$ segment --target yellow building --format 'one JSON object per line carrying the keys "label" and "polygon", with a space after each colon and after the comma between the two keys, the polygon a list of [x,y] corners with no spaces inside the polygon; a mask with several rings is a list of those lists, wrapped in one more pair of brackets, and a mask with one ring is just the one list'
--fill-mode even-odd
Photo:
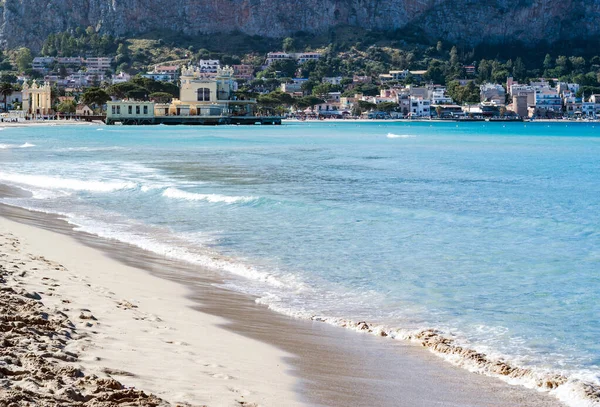
{"label": "yellow building", "polygon": [[202,73],[198,67],[184,66],[180,78],[181,82],[179,99],[173,99],[171,103],[160,103],[136,101],[116,101],[107,103],[106,124],[120,124],[195,124],[199,125],[206,124],[281,124],[281,118],[275,117],[259,117],[255,115],[256,99],[239,98],[235,93],[237,86],[233,69],[229,67],[219,68],[216,74],[212,73]]}
{"label": "yellow building", "polygon": [[30,87],[27,83],[24,84],[22,89],[23,111],[28,115],[34,115],[38,116],[43,115],[47,115],[51,113],[51,88],[49,83],[46,82],[40,86],[35,79]]}
{"label": "yellow building", "polygon": [[169,111],[169,115],[186,116],[254,116],[256,101],[251,99],[245,100],[239,100],[235,94],[237,84],[234,79],[234,69],[228,66],[218,69],[216,76],[200,72],[199,67],[189,66],[183,66],[180,78],[180,97],[172,101]]}

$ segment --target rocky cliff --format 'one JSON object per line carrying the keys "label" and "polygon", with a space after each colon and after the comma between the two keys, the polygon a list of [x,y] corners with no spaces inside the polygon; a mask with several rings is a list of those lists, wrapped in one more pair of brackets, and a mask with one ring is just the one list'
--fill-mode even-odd
{"label": "rocky cliff", "polygon": [[280,37],[297,31],[318,32],[337,25],[353,25],[373,29],[392,29],[413,26],[427,37],[474,45],[483,41],[499,42],[516,39],[531,43],[544,39],[550,42],[560,39],[589,38],[600,35],[600,0],[318,0],[71,0],[5,0],[1,3],[0,40],[4,47],[27,45],[37,49],[49,33],[62,31],[79,26],[94,26],[101,32],[117,35],[138,34],[157,29],[166,29],[183,32],[191,35],[239,30],[247,34]]}

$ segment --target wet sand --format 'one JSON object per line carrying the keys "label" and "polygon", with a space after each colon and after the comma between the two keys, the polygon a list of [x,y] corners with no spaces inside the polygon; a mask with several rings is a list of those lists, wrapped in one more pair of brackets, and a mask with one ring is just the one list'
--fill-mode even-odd
{"label": "wet sand", "polygon": [[[293,385],[297,398],[307,406],[500,406],[557,407],[563,405],[547,394],[507,384],[497,379],[471,373],[447,363],[426,349],[407,342],[389,340],[359,333],[314,321],[297,320],[271,311],[254,302],[254,298],[215,287],[222,281],[216,273],[187,264],[167,259],[119,242],[104,240],[88,234],[73,231],[72,226],[56,217],[1,205],[0,216],[24,224],[51,231],[52,239],[75,238],[77,242],[109,256],[123,266],[143,270],[146,274],[179,284],[184,287],[187,296],[196,312],[220,317],[218,326],[279,349],[286,366],[284,371],[295,378]],[[160,386],[149,390],[168,400]],[[259,405],[295,405],[294,399],[284,403]],[[178,369],[166,363],[163,369]],[[110,281],[103,281],[104,285],[110,288]],[[153,382],[140,377],[140,382]],[[136,293],[131,292],[129,296],[135,299]],[[60,263],[67,259],[56,258]]]}

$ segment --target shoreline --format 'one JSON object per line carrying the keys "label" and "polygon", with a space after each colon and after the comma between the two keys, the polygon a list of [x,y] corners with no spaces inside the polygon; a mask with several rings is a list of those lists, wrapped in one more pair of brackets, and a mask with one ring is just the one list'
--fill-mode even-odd
{"label": "shoreline", "polygon": [[73,231],[72,225],[55,217],[1,205],[0,216],[60,233],[76,239],[79,243],[99,250],[129,267],[133,267],[142,273],[177,282],[188,287],[187,298],[195,302],[193,308],[203,313],[223,317],[228,321],[219,325],[229,330],[271,345],[286,352],[285,361],[293,368],[292,373],[296,380],[295,388],[302,400],[312,405],[342,406],[397,405],[393,400],[404,399],[409,406],[453,403],[483,406],[502,405],[543,406],[559,406],[558,401],[546,394],[507,384],[495,378],[474,374],[445,362],[427,349],[408,342],[383,340],[372,335],[360,335],[353,331],[316,321],[296,320],[274,312],[254,302],[251,297],[214,287],[219,277],[208,271],[208,278],[197,276],[197,267],[157,256],[126,244],[106,240],[81,232]]}
{"label": "shoreline", "polygon": [[[305,120],[291,119],[281,119],[282,125],[304,123],[308,124],[315,123],[400,123],[408,124],[413,123],[424,123],[435,124],[452,123],[456,124],[463,123],[505,124],[509,123],[524,124],[546,123],[583,124],[593,124],[600,123],[600,120],[589,120],[585,121],[581,120],[545,119],[539,119],[518,121],[510,120],[495,120],[491,121],[479,120],[448,120],[426,119],[421,119],[326,119],[322,120],[316,119]],[[25,127],[64,126],[106,126],[105,122],[97,121],[89,122],[85,121],[65,120],[41,120],[39,121],[7,122],[0,122],[0,129],[6,128]],[[185,126],[189,128],[195,126]],[[155,125],[148,125],[153,127]]]}

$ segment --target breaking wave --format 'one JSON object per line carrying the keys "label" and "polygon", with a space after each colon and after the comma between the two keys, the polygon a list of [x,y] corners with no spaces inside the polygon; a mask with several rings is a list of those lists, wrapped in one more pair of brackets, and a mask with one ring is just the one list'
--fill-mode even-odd
{"label": "breaking wave", "polygon": [[0,149],[4,149],[23,148],[28,148],[35,147],[35,144],[30,143],[26,142],[26,143],[20,145],[12,144],[0,144]]}
{"label": "breaking wave", "polygon": [[226,196],[218,194],[203,194],[187,192],[176,188],[170,187],[163,191],[162,196],[169,198],[193,201],[204,201],[212,203],[223,203],[227,204],[246,203],[257,201],[260,198],[251,196]]}
{"label": "breaking wave", "polygon": [[414,138],[417,136],[405,134],[400,134],[388,133],[387,136],[387,138],[391,139],[402,138]]}
{"label": "breaking wave", "polygon": [[0,180],[26,186],[37,187],[47,189],[64,189],[78,191],[103,192],[110,192],[118,190],[135,188],[136,184],[132,182],[122,181],[105,181],[83,180],[35,175],[17,174],[6,173],[0,172]]}

